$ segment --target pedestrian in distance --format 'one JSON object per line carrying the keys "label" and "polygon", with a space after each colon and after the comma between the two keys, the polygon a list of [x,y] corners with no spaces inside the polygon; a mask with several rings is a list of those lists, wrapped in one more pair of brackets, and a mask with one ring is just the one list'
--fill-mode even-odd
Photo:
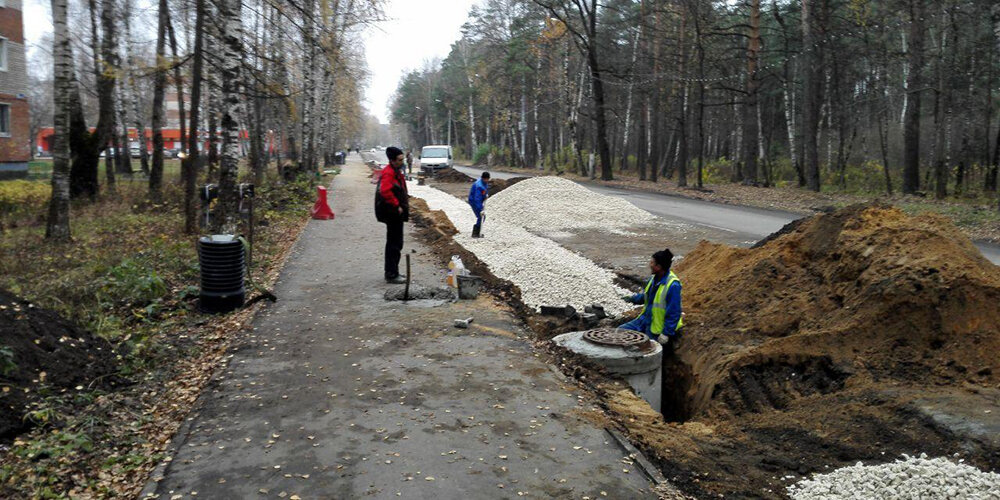
{"label": "pedestrian in distance", "polygon": [[476,223],[473,228],[472,235],[473,238],[482,238],[481,228],[485,217],[484,208],[484,204],[489,195],[488,188],[489,190],[490,172],[483,172],[480,179],[475,182],[470,189],[468,197],[468,201],[477,219]]}
{"label": "pedestrian in distance", "polygon": [[406,282],[406,277],[399,274],[399,263],[403,245],[403,223],[409,220],[408,192],[404,172],[405,159],[403,151],[396,147],[387,147],[386,154],[389,162],[380,173],[375,195],[375,214],[378,221],[386,224],[387,235],[385,249],[384,276],[387,283],[401,284]]}
{"label": "pedestrian in distance", "polygon": [[408,175],[412,175],[413,158],[412,155],[411,150],[408,149],[406,153],[406,159],[407,171]]}
{"label": "pedestrian in distance", "polygon": [[626,302],[644,305],[640,316],[624,324],[620,328],[644,333],[651,339],[665,345],[679,334],[683,326],[681,297],[682,285],[678,278],[671,270],[673,254],[668,248],[653,254],[649,264],[652,274],[643,292],[622,297]]}

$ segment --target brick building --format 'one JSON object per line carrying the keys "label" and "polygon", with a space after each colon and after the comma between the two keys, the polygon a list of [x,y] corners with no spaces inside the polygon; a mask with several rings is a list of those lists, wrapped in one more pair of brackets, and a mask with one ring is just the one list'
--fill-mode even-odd
{"label": "brick building", "polygon": [[27,99],[28,81],[26,66],[26,54],[24,45],[21,0],[0,0],[0,178],[26,175],[30,157],[29,104]]}

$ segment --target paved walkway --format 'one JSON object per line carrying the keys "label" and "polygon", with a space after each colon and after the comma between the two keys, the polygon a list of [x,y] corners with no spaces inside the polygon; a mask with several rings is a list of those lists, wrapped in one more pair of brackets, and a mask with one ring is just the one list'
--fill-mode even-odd
{"label": "paved walkway", "polygon": [[[409,498],[426,499],[537,498],[637,498],[653,497],[646,479],[634,466],[621,463],[625,454],[604,430],[578,417],[590,406],[580,400],[563,376],[535,356],[511,315],[488,298],[442,305],[389,303],[383,300],[382,255],[384,228],[372,216],[373,190],[365,168],[355,154],[330,189],[335,221],[311,221],[297,244],[276,290],[279,298],[236,343],[227,369],[207,387],[181,434],[174,439],[180,445],[165,472],[153,478],[159,498]],[[426,247],[416,244],[408,226],[405,252],[412,252],[414,280],[425,285],[443,286],[445,276]],[[458,330],[451,327],[452,319],[476,316],[472,329]]]}

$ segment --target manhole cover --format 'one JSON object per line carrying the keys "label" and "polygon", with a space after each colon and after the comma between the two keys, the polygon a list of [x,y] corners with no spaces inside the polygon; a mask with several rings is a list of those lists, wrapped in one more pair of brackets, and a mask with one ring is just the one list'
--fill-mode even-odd
{"label": "manhole cover", "polygon": [[639,332],[628,330],[591,330],[583,333],[583,338],[595,344],[628,347],[644,345],[648,340],[644,334]]}

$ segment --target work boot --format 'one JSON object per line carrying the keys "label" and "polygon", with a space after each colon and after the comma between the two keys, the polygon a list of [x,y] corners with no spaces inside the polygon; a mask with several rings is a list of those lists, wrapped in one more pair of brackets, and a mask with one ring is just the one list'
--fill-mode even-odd
{"label": "work boot", "polygon": [[471,237],[476,238],[481,238],[481,232],[480,234],[481,229],[481,225],[474,225]]}
{"label": "work boot", "polygon": [[406,277],[403,275],[397,275],[397,276],[390,278],[386,277],[386,282],[390,284],[405,284],[406,282]]}

